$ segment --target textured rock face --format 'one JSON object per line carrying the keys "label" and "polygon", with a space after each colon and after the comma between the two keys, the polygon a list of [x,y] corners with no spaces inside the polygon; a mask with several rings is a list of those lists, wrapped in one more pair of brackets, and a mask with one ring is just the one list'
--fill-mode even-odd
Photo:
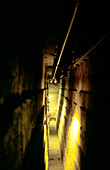
{"label": "textured rock face", "polygon": [[57,123],[58,131],[60,142],[60,146],[62,161],[63,159],[64,169],[85,169],[83,170],[90,169],[107,169],[108,165],[107,160],[108,162],[108,157],[104,158],[103,159],[102,155],[107,155],[109,151],[108,147],[106,144],[108,140],[109,128],[108,126],[110,121],[106,119],[106,115],[109,111],[108,99],[108,95],[110,94],[108,89],[109,83],[107,76],[108,76],[108,66],[107,62],[105,67],[103,64],[103,60],[99,60],[104,52],[102,49],[102,54],[98,55],[94,55],[83,60],[72,70],[68,72],[67,77],[63,78],[60,83],[59,100],[59,105]]}
{"label": "textured rock face", "polygon": [[[19,59],[18,57],[18,61],[14,61],[14,57],[11,58],[10,56],[6,57],[7,60],[9,60],[8,63],[3,62],[3,60],[1,61],[3,70],[1,68],[0,77],[0,112],[1,116],[0,121],[0,147],[2,148],[0,154],[0,169],[11,169],[9,170],[15,169],[19,169],[22,163],[25,153],[26,149],[28,146],[32,133],[33,130],[36,126],[39,113],[40,114],[42,106],[43,106],[43,92],[39,90],[41,87],[41,82],[42,74],[39,77],[38,72],[38,68],[42,72],[42,55],[38,55],[41,61],[39,64],[39,66],[36,70],[35,62],[34,60],[30,63],[34,65],[27,64],[25,59],[25,63],[19,63]],[[39,123],[39,124],[43,124],[42,118]]]}
{"label": "textured rock face", "polygon": [[[43,118],[42,120],[43,113],[42,109],[43,105],[43,91],[39,89],[43,87],[42,77],[43,71],[42,73],[43,62],[42,58],[43,56],[42,51],[39,45],[39,41],[36,32],[36,26],[34,19],[35,16],[34,9],[30,4],[30,12],[23,8],[17,6],[13,8],[11,5],[7,7],[3,5],[3,17],[1,21],[2,29],[0,52],[0,149],[0,169],[7,170],[7,169],[11,170],[20,169],[22,164],[25,160],[26,155],[29,155],[29,146],[32,145],[34,137],[39,141],[35,153],[38,152],[38,147],[40,154],[43,147],[43,128],[42,130]],[[31,157],[30,162],[28,160],[25,166],[23,165],[24,169],[34,169],[34,164]],[[37,145],[33,143],[33,148]],[[40,129],[38,134],[37,129]],[[38,162],[41,157],[39,156]],[[34,148],[31,152],[33,153]],[[34,11],[31,13],[32,9]],[[36,158],[37,161],[38,154]],[[41,160],[43,161],[43,157]]]}

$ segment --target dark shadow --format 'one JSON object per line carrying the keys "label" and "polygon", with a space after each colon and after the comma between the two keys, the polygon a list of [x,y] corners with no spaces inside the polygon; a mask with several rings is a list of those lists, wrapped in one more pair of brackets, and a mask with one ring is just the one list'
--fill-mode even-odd
{"label": "dark shadow", "polygon": [[41,112],[39,114],[36,126],[33,131],[31,137],[31,139],[27,148],[25,154],[22,165],[20,169],[21,170],[25,170],[23,169],[30,170],[37,170],[37,169],[41,170],[45,170],[44,159],[44,155],[43,140],[43,121],[44,107],[42,107]]}

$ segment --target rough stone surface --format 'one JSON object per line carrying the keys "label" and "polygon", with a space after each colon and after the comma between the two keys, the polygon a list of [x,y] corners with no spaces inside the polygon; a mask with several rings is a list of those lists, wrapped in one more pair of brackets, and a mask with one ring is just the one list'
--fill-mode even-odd
{"label": "rough stone surface", "polygon": [[[70,72],[68,71],[67,77],[62,78],[60,82],[59,101],[59,105],[57,121],[57,125],[60,142],[61,159],[63,160],[64,169],[82,169],[86,170],[90,169],[101,168],[107,166],[106,161],[101,156],[101,149],[104,156],[108,153],[106,145],[106,140],[102,133],[106,134],[107,139],[108,128],[107,121],[104,115],[105,109],[108,114],[109,110],[107,103],[107,94],[104,88],[108,86],[108,82],[106,78],[106,81],[100,80],[104,78],[100,75],[108,75],[108,72],[104,71],[109,69],[107,67],[102,70],[102,61],[99,61],[97,56],[90,57],[86,57],[86,60],[83,60],[72,70]],[[97,160],[99,157],[99,161]]]}
{"label": "rough stone surface", "polygon": [[[29,15],[27,16],[27,10],[19,8],[19,11],[17,5],[14,12],[14,8],[10,7],[5,8],[4,11],[5,11],[4,18],[5,23],[1,23],[2,26],[5,27],[3,31],[3,35],[0,40],[2,44],[0,48],[0,105],[0,148],[1,148],[0,155],[0,169],[3,170],[16,170],[20,169],[24,160],[32,137],[33,132],[36,127],[38,123],[38,119],[39,117],[39,124],[42,125],[43,124],[42,115],[40,119],[38,114],[40,114],[43,106],[43,91],[41,90],[42,86],[42,60],[43,54],[39,44],[38,38],[34,29],[36,27],[33,18],[34,13],[28,13]],[[43,136],[40,138],[39,134],[36,134],[38,140],[43,141]],[[43,143],[41,147],[38,143],[39,151],[43,149]],[[41,125],[40,127],[39,132],[43,133],[43,129]],[[31,157],[29,164],[34,164]],[[24,19],[26,22],[26,28],[24,28]],[[28,162],[27,165],[24,169],[28,169]],[[38,154],[35,160],[37,161]],[[27,18],[29,19],[30,16],[30,20],[25,19]],[[37,57],[37,62],[35,61]],[[37,147],[36,150],[37,153]]]}

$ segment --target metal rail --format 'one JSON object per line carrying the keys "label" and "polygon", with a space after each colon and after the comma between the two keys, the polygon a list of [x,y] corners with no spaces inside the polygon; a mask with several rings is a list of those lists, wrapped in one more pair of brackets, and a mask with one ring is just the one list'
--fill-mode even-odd
{"label": "metal rail", "polygon": [[55,79],[55,76],[60,62],[62,55],[63,52],[68,38],[72,25],[76,15],[77,10],[79,5],[79,1],[78,1],[75,7],[75,10],[74,10],[72,18],[70,24],[68,31],[63,44],[60,54],[58,60],[56,67],[54,72],[53,79]]}
{"label": "metal rail", "polygon": [[86,56],[94,49],[107,37],[108,37],[108,36],[110,33],[110,32],[108,33],[97,42],[93,47],[89,50],[81,57],[73,64],[71,69],[70,70],[77,64]]}

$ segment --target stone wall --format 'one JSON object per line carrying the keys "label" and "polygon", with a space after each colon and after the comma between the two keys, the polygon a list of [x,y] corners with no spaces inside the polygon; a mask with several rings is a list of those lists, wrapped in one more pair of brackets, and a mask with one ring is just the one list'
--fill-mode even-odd
{"label": "stone wall", "polygon": [[24,9],[20,3],[20,6],[16,4],[14,7],[10,5],[8,6],[3,6],[1,13],[2,17],[1,24],[1,36],[0,43],[1,41],[0,52],[0,149],[0,169],[2,170],[33,169],[40,165],[43,166],[43,126],[43,92],[42,88],[44,88],[43,81],[42,76],[43,78],[43,54],[41,48],[39,44],[39,38],[37,32],[36,14],[34,5],[30,4],[31,3],[27,4],[29,8],[25,7]]}
{"label": "stone wall", "polygon": [[[1,67],[0,78],[1,83],[0,84],[0,111],[1,115],[0,122],[0,145],[2,149],[1,148],[0,157],[0,169],[19,169],[22,163],[25,154],[26,148],[28,148],[29,141],[30,141],[33,130],[36,126],[39,123],[39,124],[43,124],[43,118],[42,120],[43,113],[41,113],[41,110],[43,106],[43,91],[39,89],[41,89],[42,73],[39,77],[38,72],[38,68],[41,74],[42,70],[42,56],[39,52],[38,54],[39,60],[39,68],[36,63],[35,58],[31,59],[30,63],[23,57],[21,62],[19,58],[15,61],[14,62],[14,57],[15,56],[11,57],[9,55],[5,58],[9,61],[3,61],[1,57]],[[40,118],[39,122],[38,121],[39,114],[42,114]],[[42,126],[40,131],[40,128],[39,131],[42,132]],[[22,61],[25,59],[25,60],[24,64]],[[43,139],[41,139],[41,142],[43,142]]]}
{"label": "stone wall", "polygon": [[110,92],[108,87],[109,85],[109,80],[108,78],[109,66],[107,62],[105,67],[103,57],[108,54],[107,45],[104,51],[105,46],[102,46],[102,50],[100,47],[100,52],[96,48],[96,52],[91,55],[84,58],[74,67],[69,71],[68,70],[67,76],[63,77],[60,81],[59,100],[58,116],[57,121],[57,125],[60,143],[61,155],[64,167],[64,169],[82,169],[86,170],[99,169],[107,169],[109,166],[108,161],[108,157],[107,155],[109,151],[107,144],[109,140],[108,135],[109,137],[109,121],[107,117],[109,114],[109,106],[108,101]]}

